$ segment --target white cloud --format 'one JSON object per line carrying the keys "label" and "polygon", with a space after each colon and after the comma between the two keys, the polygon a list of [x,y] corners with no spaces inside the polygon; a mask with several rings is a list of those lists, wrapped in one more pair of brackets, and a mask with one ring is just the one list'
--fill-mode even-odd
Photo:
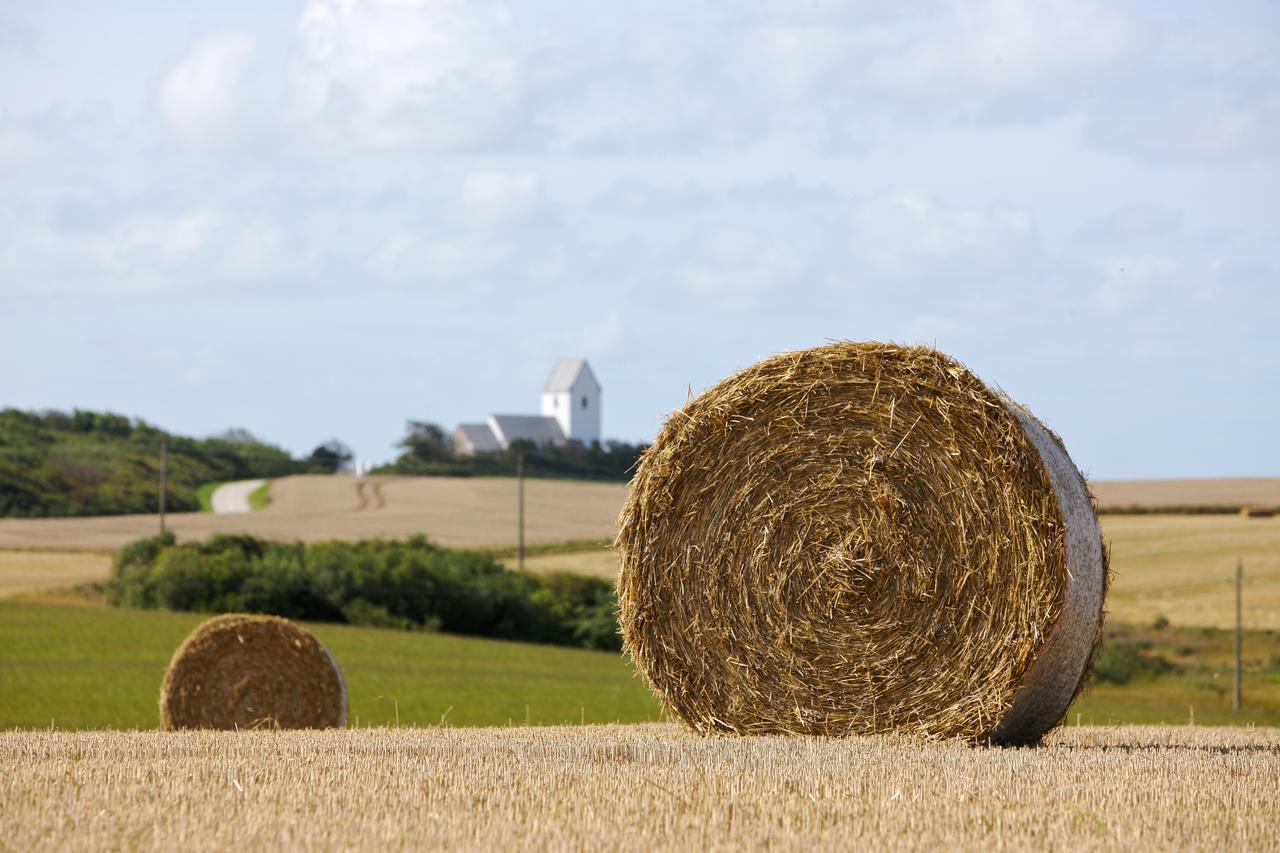
{"label": "white cloud", "polygon": [[191,53],[170,71],[161,85],[159,100],[162,114],[174,132],[183,140],[197,144],[207,144],[225,141],[235,129],[241,117],[242,92],[241,83],[252,48],[251,42],[241,35],[205,39],[195,46]]}
{"label": "white cloud", "polygon": [[986,273],[1023,263],[1034,247],[1035,231],[1033,219],[1027,211],[1003,206],[977,207],[942,204],[928,194],[917,190],[904,190],[864,203],[855,210],[853,223],[859,254],[885,274],[894,277],[931,277],[941,270]]}
{"label": "white cloud", "polygon": [[101,268],[117,271],[126,271],[131,268],[146,267],[157,262],[173,263],[187,258],[206,245],[221,223],[221,218],[213,209],[199,208],[174,216],[140,216],[129,219],[107,233],[88,237],[88,252]]}
{"label": "white cloud", "polygon": [[40,149],[37,137],[29,129],[19,126],[0,126],[0,172],[19,168],[39,153]]}
{"label": "white cloud", "polygon": [[472,219],[481,224],[494,224],[525,215],[535,206],[540,190],[540,181],[537,174],[529,171],[498,171],[491,170],[472,173],[465,180],[462,192],[463,204]]}
{"label": "white cloud", "polygon": [[792,284],[801,279],[810,262],[804,248],[783,236],[751,228],[720,226],[680,248],[677,254],[689,257],[681,277],[693,291],[730,300],[739,305],[750,304],[755,295]]}
{"label": "white cloud", "polygon": [[235,276],[243,278],[252,278],[265,274],[279,256],[284,239],[281,231],[274,226],[263,224],[256,224],[241,229],[232,242],[227,255],[228,270]]}
{"label": "white cloud", "polygon": [[1123,150],[1162,160],[1179,159],[1228,161],[1257,157],[1273,159],[1280,150],[1280,98],[1269,94],[1258,97],[1242,97],[1231,103],[1224,103],[1222,98],[1204,94],[1178,93],[1171,98],[1133,104],[1127,109],[1116,108],[1097,118],[1087,129],[1088,138],[1106,148]]}
{"label": "white cloud", "polygon": [[1113,5],[1090,0],[1046,0],[1030,3],[1019,0],[983,0],[955,3],[943,30],[908,39],[899,50],[881,56],[872,67],[876,78],[888,87],[918,89],[934,93],[973,86],[997,92],[1035,92],[1049,85],[1074,82],[1134,57],[1146,37],[1145,27],[1135,16]]}
{"label": "white cloud", "polygon": [[385,274],[395,274],[400,270],[406,257],[418,244],[417,238],[410,232],[403,230],[398,230],[387,237],[370,262],[372,268]]}
{"label": "white cloud", "polygon": [[1113,314],[1135,311],[1144,306],[1160,312],[1178,312],[1190,305],[1203,304],[1212,299],[1217,290],[1222,264],[1215,260],[1203,265],[1196,265],[1161,256],[1113,257],[1104,262],[1102,281],[1094,293],[1094,304],[1103,312]]}
{"label": "white cloud", "polygon": [[311,0],[301,19],[302,56],[295,75],[303,120],[329,145],[386,148],[427,145],[442,148],[493,141],[510,127],[520,104],[524,74],[521,65],[522,44],[506,10],[499,6],[479,6],[456,0]]}

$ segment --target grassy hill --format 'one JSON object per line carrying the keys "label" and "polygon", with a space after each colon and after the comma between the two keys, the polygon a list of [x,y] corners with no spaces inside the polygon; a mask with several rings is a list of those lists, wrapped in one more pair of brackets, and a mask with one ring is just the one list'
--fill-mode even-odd
{"label": "grassy hill", "polygon": [[172,511],[199,510],[198,486],[215,481],[279,476],[303,470],[306,464],[293,460],[285,450],[253,440],[246,435],[201,439],[170,435],[147,423],[116,414],[81,411],[32,413],[8,408],[0,411],[0,517],[85,516],[156,512],[162,439],[168,438],[168,467],[167,508]]}

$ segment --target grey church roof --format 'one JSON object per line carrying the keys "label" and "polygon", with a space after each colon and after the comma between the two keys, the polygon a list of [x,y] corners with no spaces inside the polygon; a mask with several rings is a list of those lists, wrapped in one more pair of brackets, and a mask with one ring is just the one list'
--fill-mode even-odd
{"label": "grey church roof", "polygon": [[533,415],[495,414],[490,416],[489,423],[499,433],[498,438],[507,444],[516,439],[529,439],[538,443],[561,442],[566,438],[559,423],[554,417]]}
{"label": "grey church roof", "polygon": [[460,432],[470,446],[471,452],[492,452],[500,450],[501,446],[489,425],[485,423],[473,423],[471,424],[459,424],[456,432]]}
{"label": "grey church roof", "polygon": [[544,392],[562,392],[571,390],[580,373],[585,370],[598,390],[601,387],[585,359],[577,358],[562,358],[557,361],[544,387]]}

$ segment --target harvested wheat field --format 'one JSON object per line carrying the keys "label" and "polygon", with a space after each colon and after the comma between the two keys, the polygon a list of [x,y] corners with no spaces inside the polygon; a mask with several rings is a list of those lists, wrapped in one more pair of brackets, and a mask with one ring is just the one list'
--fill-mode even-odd
{"label": "harvested wheat field", "polygon": [[544,728],[355,730],[299,733],[12,733],[0,735],[0,763],[11,769],[0,781],[0,836],[6,849],[217,849],[427,847],[435,849],[736,849],[751,848],[1114,849],[1274,849],[1280,841],[1275,779],[1280,778],[1280,730],[1178,727],[1074,728],[1053,732],[1043,748],[1003,750],[881,736],[850,738],[700,738],[670,724]]}
{"label": "harvested wheat field", "polygon": [[[240,514],[185,513],[168,515],[168,525],[182,541],[202,539],[212,533],[246,533],[268,539],[314,541],[330,539],[401,538],[421,533],[448,547],[480,547],[513,544],[517,538],[517,481],[508,478],[366,477],[309,475],[283,478],[270,483],[271,505],[263,511]],[[531,479],[525,482],[527,543],[549,543],[569,540],[613,538],[618,510],[627,495],[626,485]],[[0,520],[0,548],[114,549],[157,530],[157,518],[151,515]]]}
{"label": "harvested wheat field", "polygon": [[33,593],[52,588],[64,588],[105,579],[110,574],[111,556],[107,553],[77,551],[69,552],[29,551],[0,551],[0,598]]}
{"label": "harvested wheat field", "polygon": [[1101,509],[1140,507],[1156,509],[1174,507],[1237,507],[1248,505],[1280,506],[1280,478],[1213,478],[1113,481],[1092,481],[1091,486]]}

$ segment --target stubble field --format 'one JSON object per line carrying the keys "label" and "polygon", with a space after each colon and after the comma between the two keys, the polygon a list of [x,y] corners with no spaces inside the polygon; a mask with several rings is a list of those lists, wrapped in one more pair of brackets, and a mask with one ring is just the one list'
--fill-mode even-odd
{"label": "stubble field", "polygon": [[1102,510],[1129,507],[1157,508],[1166,507],[1236,507],[1244,505],[1259,505],[1280,508],[1280,477],[1252,477],[1248,478],[1217,478],[1116,481],[1091,481],[1090,486]]}
{"label": "stubble field", "polygon": [[879,737],[830,740],[811,738],[700,738],[671,725],[486,729],[388,729],[282,733],[0,733],[0,845],[7,849],[226,849],[420,847],[439,849],[990,849],[1274,849],[1279,839],[1276,781],[1280,776],[1280,730],[1179,727],[1069,728],[1051,734],[1044,748],[1007,750]]}

